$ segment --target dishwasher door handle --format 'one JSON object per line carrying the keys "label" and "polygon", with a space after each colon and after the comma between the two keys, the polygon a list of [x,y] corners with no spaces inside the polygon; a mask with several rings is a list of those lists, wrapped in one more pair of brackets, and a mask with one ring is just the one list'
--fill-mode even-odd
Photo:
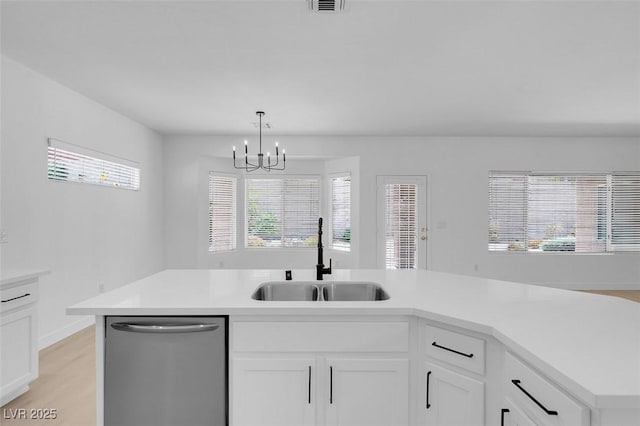
{"label": "dishwasher door handle", "polygon": [[162,334],[167,333],[183,333],[204,332],[217,330],[220,326],[217,324],[177,324],[173,323],[161,324],[150,324],[128,323],[114,323],[110,326],[116,330],[129,332]]}

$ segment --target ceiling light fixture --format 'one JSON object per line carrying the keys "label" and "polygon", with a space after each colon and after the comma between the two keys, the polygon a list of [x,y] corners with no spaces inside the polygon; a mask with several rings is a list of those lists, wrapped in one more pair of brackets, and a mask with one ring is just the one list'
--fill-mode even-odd
{"label": "ceiling light fixture", "polygon": [[283,157],[282,166],[278,168],[279,162],[279,149],[277,140],[275,143],[275,161],[272,165],[271,161],[270,152],[267,152],[267,164],[264,163],[264,155],[262,152],[262,117],[266,114],[262,111],[257,111],[256,113],[259,117],[259,127],[260,131],[259,142],[259,151],[257,155],[257,162],[255,163],[249,162],[248,157],[248,141],[244,140],[245,148],[245,159],[244,166],[238,166],[236,163],[236,146],[233,147],[233,154],[234,168],[239,169],[243,169],[247,172],[252,172],[261,169],[268,171],[277,170],[284,170],[286,165],[286,157],[284,148],[283,150]]}

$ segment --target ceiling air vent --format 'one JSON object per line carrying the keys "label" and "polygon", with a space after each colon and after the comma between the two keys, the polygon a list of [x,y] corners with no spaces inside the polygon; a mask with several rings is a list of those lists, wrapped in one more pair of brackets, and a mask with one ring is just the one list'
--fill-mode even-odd
{"label": "ceiling air vent", "polygon": [[326,13],[335,13],[343,11],[345,8],[345,0],[307,0],[310,10],[315,12]]}

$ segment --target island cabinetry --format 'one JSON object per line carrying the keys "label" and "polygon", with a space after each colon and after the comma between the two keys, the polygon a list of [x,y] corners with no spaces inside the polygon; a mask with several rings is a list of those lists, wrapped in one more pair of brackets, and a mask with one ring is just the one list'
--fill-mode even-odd
{"label": "island cabinetry", "polygon": [[500,424],[502,426],[536,426],[536,423],[521,410],[520,407],[509,398],[505,397],[501,411]]}
{"label": "island cabinetry", "polygon": [[422,366],[418,379],[420,396],[417,419],[420,426],[461,425],[485,425],[485,340],[426,324],[422,324]]}
{"label": "island cabinetry", "polygon": [[375,426],[408,425],[409,326],[407,321],[309,321],[298,318],[276,321],[250,321],[232,318],[230,332],[230,377],[231,407],[230,424],[234,426],[279,425]]}
{"label": "island cabinetry", "polygon": [[232,425],[311,426],[315,424],[315,420],[317,384],[317,363],[314,357],[292,358],[259,358],[237,358],[232,360],[233,394],[232,399],[233,408]]}
{"label": "island cabinetry", "polygon": [[37,315],[36,303],[38,296],[37,276],[5,281],[0,287],[0,346],[2,352],[0,358],[0,407],[28,390],[28,384],[38,377]]}
{"label": "island cabinetry", "polygon": [[507,351],[505,357],[502,388],[505,396],[505,406],[502,413],[505,425],[540,424],[559,426],[571,425],[576,426],[586,426],[590,424],[590,412],[588,408],[570,396],[539,374],[526,364]]}
{"label": "island cabinetry", "polygon": [[386,359],[373,357],[341,358],[330,357],[326,359],[329,371],[329,394],[324,397],[324,407],[326,411],[326,425],[333,426],[378,425],[383,426],[408,424],[408,359]]}

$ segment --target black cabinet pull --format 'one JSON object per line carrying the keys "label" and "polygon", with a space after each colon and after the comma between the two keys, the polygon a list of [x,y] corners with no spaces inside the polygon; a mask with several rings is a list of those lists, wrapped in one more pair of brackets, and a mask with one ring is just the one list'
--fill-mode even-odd
{"label": "black cabinet pull", "polygon": [[432,373],[432,371],[428,371],[427,373],[426,380],[426,409],[428,409],[432,406],[431,405],[429,401],[430,381],[430,376]]}
{"label": "black cabinet pull", "polygon": [[333,404],[333,369],[331,365],[330,368],[330,404]]}
{"label": "black cabinet pull", "polygon": [[311,404],[311,366],[308,366],[308,404]]}
{"label": "black cabinet pull", "polygon": [[472,358],[474,355],[473,353],[469,354],[468,354],[452,349],[439,345],[434,341],[432,344],[432,346],[445,350],[449,351],[468,358]]}
{"label": "black cabinet pull", "polygon": [[508,409],[501,409],[501,421],[500,425],[503,426],[505,425],[504,421],[505,415],[505,413],[509,413],[511,411]]}
{"label": "black cabinet pull", "polygon": [[519,389],[537,405],[548,415],[558,415],[558,411],[549,410],[545,407],[534,397],[529,393],[520,385],[521,381],[517,379],[513,379],[512,382],[515,386]]}
{"label": "black cabinet pull", "polygon": [[30,296],[30,293],[26,293],[26,294],[8,299],[4,300],[1,300],[1,303],[6,303],[15,300]]}

